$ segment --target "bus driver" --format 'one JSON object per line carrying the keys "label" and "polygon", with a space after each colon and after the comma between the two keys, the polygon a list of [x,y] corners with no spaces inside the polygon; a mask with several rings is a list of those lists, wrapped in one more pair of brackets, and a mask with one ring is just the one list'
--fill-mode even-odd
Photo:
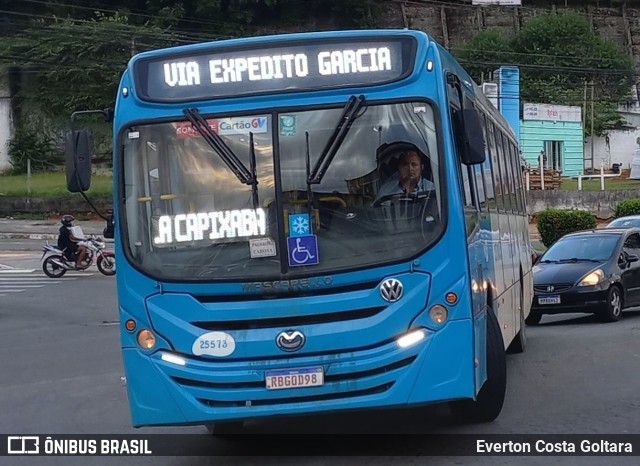
{"label": "bus driver", "polygon": [[376,197],[376,201],[380,201],[386,197],[398,194],[414,195],[423,192],[436,189],[434,183],[424,177],[424,155],[411,143],[407,148],[391,156],[391,164],[394,158],[398,160],[397,167],[397,171],[386,180],[381,187]]}

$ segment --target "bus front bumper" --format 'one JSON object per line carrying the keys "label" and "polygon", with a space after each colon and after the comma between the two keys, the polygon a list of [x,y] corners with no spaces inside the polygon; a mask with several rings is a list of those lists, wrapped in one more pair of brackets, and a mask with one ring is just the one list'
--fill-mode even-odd
{"label": "bus front bumper", "polygon": [[[475,397],[472,323],[469,319],[450,322],[437,332],[426,331],[426,339],[402,349],[394,340],[373,348],[347,351],[343,353],[275,359],[235,360],[214,360],[185,355],[162,359],[162,351],[148,355],[136,348],[123,348],[123,355],[132,420],[134,427],[170,425],[203,425],[216,422],[247,419],[279,415],[290,415],[373,408],[398,407]],[[268,390],[265,385],[265,370],[319,367],[323,367],[325,383],[321,386]]]}

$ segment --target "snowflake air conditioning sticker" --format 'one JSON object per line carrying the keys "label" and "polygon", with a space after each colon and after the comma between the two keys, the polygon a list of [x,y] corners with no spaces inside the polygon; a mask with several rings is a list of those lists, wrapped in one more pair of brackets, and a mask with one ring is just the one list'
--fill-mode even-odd
{"label": "snowflake air conditioning sticker", "polygon": [[311,227],[309,214],[290,214],[288,218],[289,222],[289,237],[296,237],[307,236],[311,234]]}

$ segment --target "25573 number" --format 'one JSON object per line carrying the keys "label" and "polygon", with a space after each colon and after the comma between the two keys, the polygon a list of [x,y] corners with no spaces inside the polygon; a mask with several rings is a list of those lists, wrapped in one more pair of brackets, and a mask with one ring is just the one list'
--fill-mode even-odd
{"label": "25573 number", "polygon": [[236,350],[236,342],[232,335],[225,332],[215,331],[201,335],[193,342],[192,349],[193,354],[198,356],[203,355],[218,357],[225,357],[231,355]]}
{"label": "25573 number", "polygon": [[227,340],[202,340],[198,343],[200,343],[200,348],[203,349],[225,349],[229,346]]}

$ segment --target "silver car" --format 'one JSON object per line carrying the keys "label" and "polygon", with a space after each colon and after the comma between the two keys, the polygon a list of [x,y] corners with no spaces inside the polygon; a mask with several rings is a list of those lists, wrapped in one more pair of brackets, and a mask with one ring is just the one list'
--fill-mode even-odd
{"label": "silver car", "polygon": [[605,228],[623,228],[640,227],[640,215],[632,215],[630,216],[626,216],[617,218],[610,222]]}

